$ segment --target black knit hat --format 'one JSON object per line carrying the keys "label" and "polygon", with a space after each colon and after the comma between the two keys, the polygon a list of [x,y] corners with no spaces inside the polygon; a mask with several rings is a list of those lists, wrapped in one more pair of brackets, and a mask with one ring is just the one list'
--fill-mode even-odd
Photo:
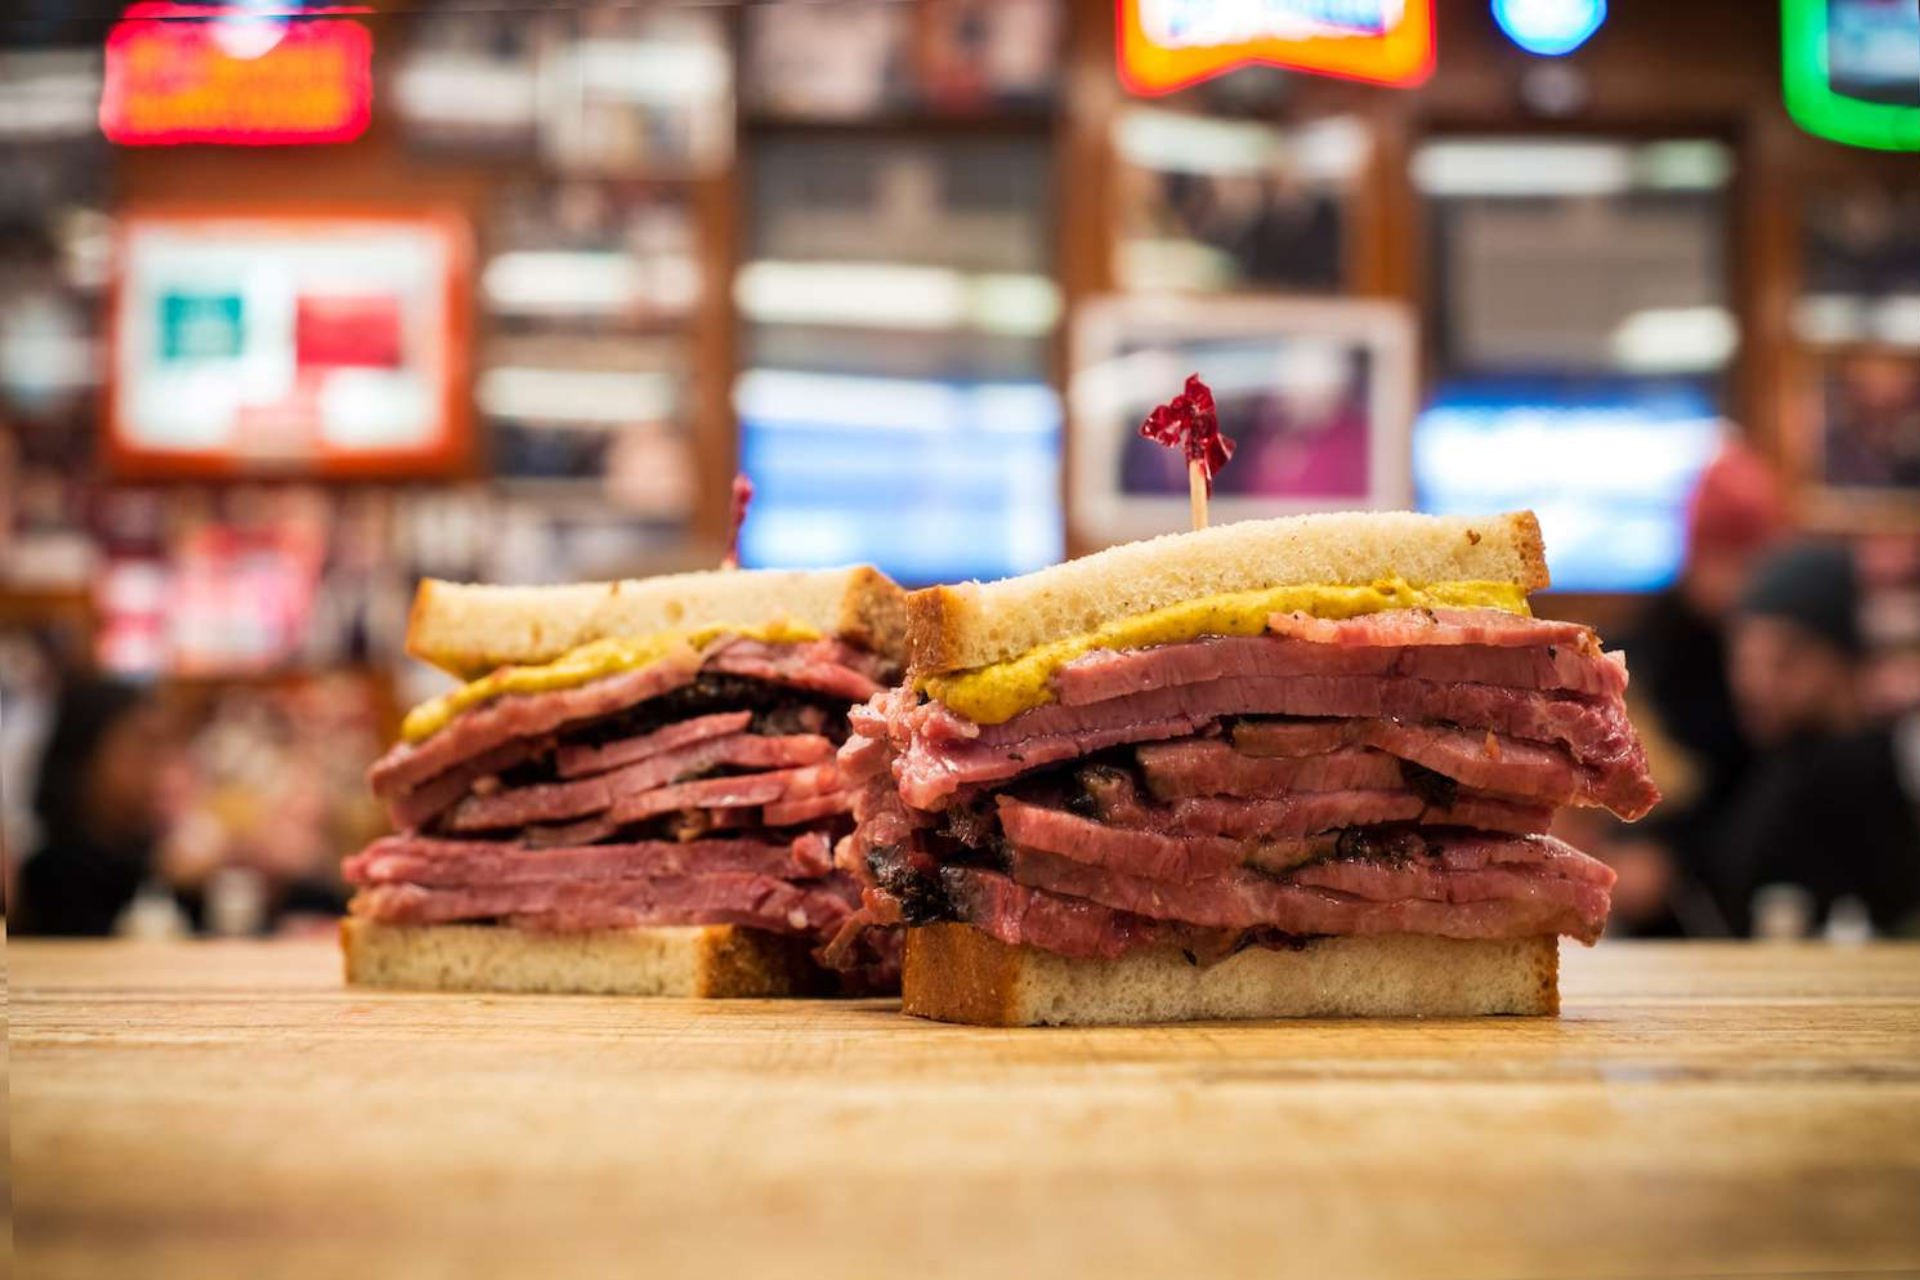
{"label": "black knit hat", "polygon": [[1757,566],[1741,597],[1739,609],[1742,614],[1773,617],[1790,621],[1852,655],[1863,649],[1858,619],[1858,593],[1855,567],[1850,549],[1843,544],[1806,542],[1787,546],[1767,556]]}

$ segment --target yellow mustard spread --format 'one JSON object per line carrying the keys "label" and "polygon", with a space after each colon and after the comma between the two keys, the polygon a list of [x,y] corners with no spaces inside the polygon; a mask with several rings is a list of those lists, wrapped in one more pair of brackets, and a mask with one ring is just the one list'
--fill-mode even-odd
{"label": "yellow mustard spread", "polygon": [[1395,576],[1360,585],[1304,584],[1211,595],[1107,623],[1095,630],[1043,644],[1018,657],[978,668],[922,677],[920,690],[977,724],[997,724],[1052,700],[1051,678],[1059,667],[1092,651],[1143,648],[1214,635],[1252,636],[1265,631],[1271,614],[1298,612],[1332,621],[1399,608],[1490,608],[1530,616],[1525,590],[1515,584],[1480,581],[1454,581],[1415,586]]}
{"label": "yellow mustard spread", "polygon": [[811,627],[784,619],[764,625],[713,625],[689,631],[603,639],[586,643],[545,664],[503,667],[415,707],[401,723],[402,739],[415,744],[433,735],[462,713],[506,694],[531,694],[575,687],[610,676],[631,672],[677,656],[692,664],[698,653],[723,636],[739,636],[767,643],[799,643],[821,639],[820,633]]}

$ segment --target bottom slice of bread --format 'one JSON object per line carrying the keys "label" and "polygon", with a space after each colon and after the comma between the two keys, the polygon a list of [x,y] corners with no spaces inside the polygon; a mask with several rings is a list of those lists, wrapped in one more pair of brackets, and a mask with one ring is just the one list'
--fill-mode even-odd
{"label": "bottom slice of bread", "polygon": [[1033,948],[1009,946],[968,925],[942,924],[908,930],[903,979],[903,1011],[935,1020],[993,1026],[1125,1024],[1196,1020],[1313,1017],[1449,1017],[1558,1014],[1558,938],[1549,936],[1508,940],[1466,941],[1419,935],[1319,938],[1296,950],[1252,947],[1210,966],[1193,965],[1177,948],[1145,949],[1112,961],[1073,959]]}
{"label": "bottom slice of bread", "polygon": [[822,993],[830,987],[826,976],[812,961],[805,941],[734,926],[655,927],[568,933],[532,931],[492,925],[453,924],[426,926],[392,925],[350,916],[340,922],[346,980],[349,984],[440,991],[637,995],[695,997],[779,997]]}

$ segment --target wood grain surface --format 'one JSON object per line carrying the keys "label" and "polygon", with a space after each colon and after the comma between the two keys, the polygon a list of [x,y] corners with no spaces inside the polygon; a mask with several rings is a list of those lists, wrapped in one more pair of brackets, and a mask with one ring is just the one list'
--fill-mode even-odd
{"label": "wood grain surface", "polygon": [[703,1002],[388,994],[344,989],[326,944],[14,944],[9,946],[11,1204],[19,1275],[132,1277],[867,1276],[1660,1275],[1920,1270],[1920,947],[1610,946],[1566,949],[1562,1019],[1416,1023],[1332,1022],[1081,1030],[984,1031],[903,1020],[888,1002]]}

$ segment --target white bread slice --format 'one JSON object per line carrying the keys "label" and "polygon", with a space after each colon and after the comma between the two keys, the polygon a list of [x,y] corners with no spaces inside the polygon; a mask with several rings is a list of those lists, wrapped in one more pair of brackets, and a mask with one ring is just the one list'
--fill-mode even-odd
{"label": "white bread slice", "polygon": [[805,941],[734,926],[659,927],[563,933],[469,924],[406,926],[352,917],[342,919],[340,932],[347,984],[434,991],[587,994],[698,997],[781,997],[831,992],[832,980],[811,961]]}
{"label": "white bread slice", "polygon": [[1494,941],[1466,941],[1419,935],[1335,937],[1315,940],[1296,951],[1252,947],[1210,966],[1195,966],[1178,949],[1154,947],[1112,961],[1071,959],[1030,947],[1011,947],[966,924],[938,924],[908,930],[903,975],[903,1012],[935,1020],[993,1026],[1136,1024],[1195,1020],[1351,1017],[1434,1018],[1506,1014],[1548,1016],[1558,1014],[1558,939],[1550,936]]}
{"label": "white bread slice", "polygon": [[611,582],[538,587],[471,585],[428,579],[421,581],[409,621],[406,651],[463,678],[474,678],[504,664],[542,664],[592,640],[692,629],[715,624],[759,625],[783,616],[880,653],[904,657],[905,591],[869,565],[829,570],[745,570],[697,572]]}
{"label": "white bread slice", "polygon": [[917,591],[908,596],[909,664],[916,675],[961,670],[1010,659],[1049,641],[1091,630],[1105,623],[1211,594],[1303,583],[1361,584],[1396,575],[1416,585],[1467,580],[1511,583],[1532,591],[1550,585],[1540,530],[1531,511],[1473,519],[1398,513],[1335,513],[1233,523],[1118,546],[1025,576],[984,584],[972,582]]}

